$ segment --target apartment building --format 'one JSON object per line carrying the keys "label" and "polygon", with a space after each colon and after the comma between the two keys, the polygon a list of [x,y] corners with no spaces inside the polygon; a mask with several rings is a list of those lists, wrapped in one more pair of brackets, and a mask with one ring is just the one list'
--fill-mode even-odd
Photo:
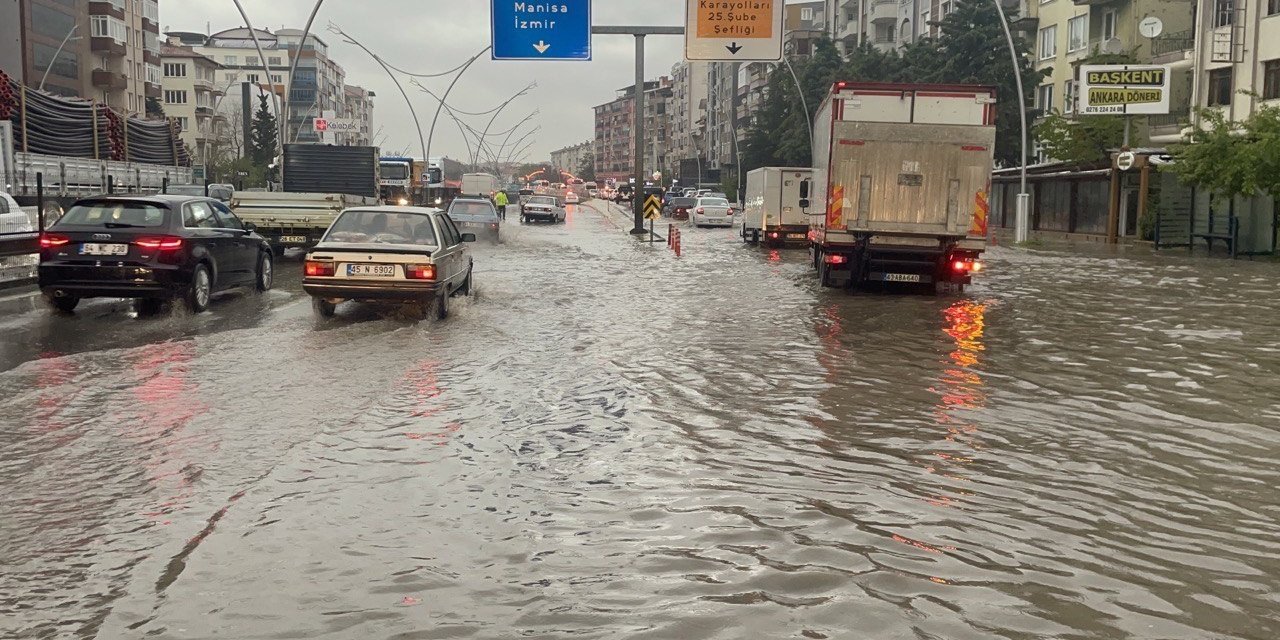
{"label": "apartment building", "polygon": [[136,114],[146,114],[148,97],[159,100],[161,88],[158,0],[11,0],[0,6],[0,69],[29,86],[44,89],[52,93],[94,99],[121,112]]}
{"label": "apartment building", "polygon": [[225,96],[225,89],[216,83],[217,71],[223,67],[220,63],[187,47],[164,43],[161,48],[164,110],[167,116],[176,120],[181,128],[181,137],[192,154],[193,165],[206,166],[217,160],[215,153],[231,152],[230,148],[218,149],[218,142],[225,132],[227,117],[218,111],[219,102]]}
{"label": "apartment building", "polygon": [[372,146],[373,124],[373,98],[377,96],[374,92],[355,85],[346,85],[344,89],[345,101],[345,117],[355,120],[360,123],[358,132],[350,134],[339,134],[339,144],[350,146]]}
{"label": "apartment building", "polygon": [[708,62],[678,62],[672,69],[672,98],[669,105],[670,146],[668,151],[674,170],[671,177],[686,183],[696,180],[703,168],[699,164],[702,160],[705,137],[704,131],[708,98]]}
{"label": "apartment building", "polygon": [[812,55],[813,49],[817,40],[829,36],[828,25],[828,13],[831,0],[814,0],[812,1],[786,5],[784,15],[784,23],[783,46],[784,54],[791,58],[805,59]]}
{"label": "apartment building", "polygon": [[[619,90],[615,100],[595,107],[595,140],[596,176],[599,181],[611,179],[625,182],[635,174],[633,128],[636,121],[635,85]],[[668,108],[673,97],[673,80],[665,75],[658,80],[645,82],[643,89],[645,93],[645,110],[643,114],[645,126],[644,166],[647,172],[658,171],[671,172],[668,146],[670,138]]]}
{"label": "apartment building", "polygon": [[[1050,0],[1046,2],[1031,0],[1029,8],[1035,20],[1034,55],[1037,68],[1050,73],[1035,90],[1035,109],[1042,114],[1057,111],[1068,115],[1076,113],[1079,99],[1078,67],[1088,58],[1100,54],[1123,55],[1142,65],[1165,60],[1170,36],[1185,38],[1193,26],[1193,0]],[[1179,118],[1185,119],[1190,101],[1190,77],[1185,71],[1175,75],[1176,80],[1172,89],[1173,114],[1169,117],[1152,117],[1152,124],[1158,127],[1178,127],[1170,123]],[[1138,24],[1147,17],[1159,18],[1163,24],[1163,33],[1157,38],[1144,37],[1139,31]],[[1136,119],[1134,141],[1143,141],[1147,136],[1147,119]],[[1038,152],[1039,160],[1049,160]]]}
{"label": "apartment building", "polygon": [[563,171],[567,171],[576,175],[582,172],[583,167],[594,159],[594,141],[586,141],[551,152],[551,162],[553,167]]}

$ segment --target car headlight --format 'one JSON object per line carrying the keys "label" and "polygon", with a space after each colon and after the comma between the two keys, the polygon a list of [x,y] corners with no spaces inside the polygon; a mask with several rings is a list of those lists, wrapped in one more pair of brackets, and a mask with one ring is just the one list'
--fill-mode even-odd
{"label": "car headlight", "polygon": [[399,198],[398,202],[400,206],[406,206],[409,204],[409,200],[406,198]]}
{"label": "car headlight", "polygon": [[438,204],[442,204],[442,198],[438,197],[435,201],[435,204],[440,205]]}

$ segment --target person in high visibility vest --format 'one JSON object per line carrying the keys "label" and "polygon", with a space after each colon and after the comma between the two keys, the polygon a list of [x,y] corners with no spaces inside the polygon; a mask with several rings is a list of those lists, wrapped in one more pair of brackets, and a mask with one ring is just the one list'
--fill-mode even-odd
{"label": "person in high visibility vest", "polygon": [[499,215],[502,220],[505,220],[506,216],[506,208],[509,203],[509,200],[505,191],[498,191],[495,197],[494,202],[498,210]]}

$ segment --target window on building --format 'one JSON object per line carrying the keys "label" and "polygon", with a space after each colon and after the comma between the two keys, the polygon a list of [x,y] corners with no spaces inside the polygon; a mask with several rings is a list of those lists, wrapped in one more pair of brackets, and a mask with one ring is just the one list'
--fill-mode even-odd
{"label": "window on building", "polygon": [[282,66],[282,58],[277,56],[268,56],[268,63],[273,66]]}
{"label": "window on building", "polygon": [[1056,25],[1051,25],[1040,30],[1039,47],[1039,58],[1042,60],[1054,59],[1057,55],[1056,48]]}
{"label": "window on building", "polygon": [[812,21],[813,17],[813,8],[801,8],[801,20],[807,22]]}
{"label": "window on building", "polygon": [[252,83],[259,83],[259,74],[247,74],[246,81]]}
{"label": "window on building", "polygon": [[1104,12],[1102,18],[1102,27],[1101,32],[1103,40],[1109,40],[1116,37],[1118,20],[1117,10],[1111,9]]}
{"label": "window on building", "polygon": [[152,64],[145,64],[146,78],[146,82],[158,85],[162,84],[162,72],[159,66]]}
{"label": "window on building", "polygon": [[271,79],[272,79],[272,83],[277,84],[282,84],[282,74],[272,74]]}
{"label": "window on building", "polygon": [[121,44],[128,44],[128,38],[127,28],[123,22],[113,17],[104,15],[95,15],[91,17],[91,37],[103,37],[110,38]]}
{"label": "window on building", "polygon": [[187,73],[187,65],[180,63],[165,63],[163,67],[164,73],[164,77],[177,78],[186,77]]}
{"label": "window on building", "polygon": [[233,65],[238,65],[238,56],[230,55],[226,55],[223,59],[224,64]]}
{"label": "window on building", "polygon": [[260,66],[259,58],[255,56],[247,56],[245,63],[248,66]]}
{"label": "window on building", "polygon": [[944,18],[951,13],[952,2],[948,0],[941,3],[940,8],[939,14],[940,18]]}
{"label": "window on building", "polygon": [[189,122],[187,117],[178,117],[174,119],[176,119],[180,128],[180,131],[189,131]]}
{"label": "window on building", "polygon": [[1068,52],[1077,52],[1086,49],[1088,44],[1088,23],[1087,25],[1088,14],[1084,14],[1070,19],[1068,23]]}
{"label": "window on building", "polygon": [[1076,105],[1078,98],[1078,85],[1076,80],[1067,80],[1064,84],[1064,113],[1074,113],[1076,110]]}
{"label": "window on building", "polygon": [[931,13],[928,9],[921,12],[921,23],[926,30],[930,29],[931,25],[930,26]]}
{"label": "window on building", "polygon": [[1046,84],[1037,87],[1037,106],[1043,113],[1048,113],[1054,108],[1053,100],[1054,84]]}
{"label": "window on building", "polygon": [[1235,23],[1236,5],[1236,0],[1215,0],[1214,7],[1214,28],[1233,25]]}
{"label": "window on building", "polygon": [[1280,59],[1265,61],[1263,72],[1264,78],[1263,99],[1268,100],[1280,99]]}
{"label": "window on building", "polygon": [[1280,0],[1268,0],[1267,7],[1267,15],[1269,16],[1273,15],[1280,14]]}
{"label": "window on building", "polygon": [[164,93],[165,103],[168,104],[178,105],[187,104],[187,92],[182,90],[166,90]]}
{"label": "window on building", "polygon": [[1232,96],[1232,68],[1209,70],[1208,79],[1208,106],[1226,106],[1231,104]]}

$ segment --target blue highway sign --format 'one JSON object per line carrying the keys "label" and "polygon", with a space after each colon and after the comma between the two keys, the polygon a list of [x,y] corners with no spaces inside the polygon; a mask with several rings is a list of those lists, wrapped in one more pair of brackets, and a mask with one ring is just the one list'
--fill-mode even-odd
{"label": "blue highway sign", "polygon": [[591,60],[591,0],[526,1],[522,0],[492,0],[492,60]]}

